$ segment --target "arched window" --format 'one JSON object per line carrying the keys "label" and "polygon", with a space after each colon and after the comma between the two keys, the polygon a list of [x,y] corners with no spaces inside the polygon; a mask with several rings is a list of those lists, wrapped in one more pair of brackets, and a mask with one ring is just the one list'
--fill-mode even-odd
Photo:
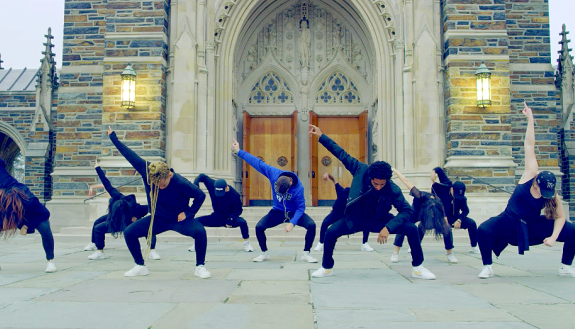
{"label": "arched window", "polygon": [[341,72],[336,72],[325,80],[321,85],[316,96],[316,104],[339,104],[343,105],[354,104],[359,104],[361,101],[357,86]]}
{"label": "arched window", "polygon": [[248,102],[250,104],[292,104],[294,100],[291,90],[285,81],[279,76],[272,72],[270,72],[257,81],[252,90]]}

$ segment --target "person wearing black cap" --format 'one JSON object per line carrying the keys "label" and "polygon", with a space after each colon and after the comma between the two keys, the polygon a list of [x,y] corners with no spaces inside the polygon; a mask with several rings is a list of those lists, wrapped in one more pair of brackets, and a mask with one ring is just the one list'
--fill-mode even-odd
{"label": "person wearing black cap", "polygon": [[468,217],[469,209],[465,195],[466,185],[460,181],[455,181],[452,185],[450,192],[452,199],[452,205],[448,210],[447,216],[449,224],[456,229],[467,229],[470,240],[471,248],[469,252],[479,254],[480,252],[477,243],[477,225],[475,221]]}
{"label": "person wearing black cap", "polygon": [[[414,199],[412,205],[415,211],[410,220],[411,223],[415,223],[420,222],[418,228],[420,240],[422,241],[426,232],[433,231],[436,239],[443,237],[445,248],[449,250],[453,248],[453,241],[450,227],[445,218],[444,208],[439,198],[434,194],[421,191],[400,172],[394,168],[392,168],[393,173],[397,176],[410,192]],[[401,234],[396,234],[394,245],[394,252],[391,257],[391,262],[395,263],[399,262],[399,252],[404,240],[405,235]],[[448,261],[453,262],[449,255],[448,253]]]}
{"label": "person wearing black cap", "polygon": [[[215,180],[204,174],[200,174],[194,181],[194,184],[199,187],[200,182],[204,183],[209,193],[214,211],[212,214],[206,216],[198,217],[198,221],[205,227],[219,227],[234,228],[239,227],[244,241],[244,251],[251,252],[254,250],[249,241],[249,231],[247,223],[240,215],[243,213],[241,198],[238,192],[230,186],[222,179]],[[187,250],[195,252],[195,244]]]}
{"label": "person wearing black cap", "polygon": [[[337,196],[331,212],[325,217],[321,224],[319,241],[314,250],[317,251],[323,251],[323,247],[325,238],[325,234],[327,231],[328,227],[336,222],[344,216],[345,206],[349,194],[350,188],[343,188],[336,180],[331,174],[326,173],[323,177],[324,180],[330,179],[334,184],[336,191]],[[367,243],[370,231],[364,229],[361,251],[366,251],[370,252],[375,250]]]}
{"label": "person wearing black cap", "polygon": [[[451,192],[453,182],[448,177],[444,170],[440,167],[435,167],[431,172],[431,179],[432,183],[431,190],[433,194],[439,197],[444,208],[445,215],[445,219],[449,224],[450,213],[453,213],[453,204],[452,202],[453,198]],[[450,227],[449,232],[444,233],[444,240],[446,251],[446,255],[450,263],[458,263],[458,260],[455,256],[453,249],[454,249],[452,232]],[[439,179],[439,182],[435,181]]]}
{"label": "person wearing black cap", "polygon": [[311,263],[317,262],[317,260],[309,254],[316,234],[316,225],[312,218],[305,213],[306,206],[305,204],[304,189],[298,177],[295,173],[278,169],[267,164],[256,157],[241,149],[238,142],[234,139],[232,146],[237,155],[269,180],[273,191],[273,206],[269,213],[262,218],[255,227],[256,234],[262,253],[253,259],[254,262],[262,262],[270,259],[267,247],[266,240],[265,230],[279,225],[283,223],[287,223],[284,229],[286,233],[291,232],[296,224],[306,229],[304,249],[301,260]]}
{"label": "person wearing black cap", "polygon": [[[92,243],[83,250],[94,250],[96,251],[87,258],[91,260],[97,260],[107,258],[104,252],[105,244],[105,234],[110,233],[116,238],[121,235],[126,228],[138,219],[142,218],[148,214],[148,205],[141,205],[136,202],[136,197],[132,194],[126,196],[113,187],[96,160],[95,163],[95,169],[105,189],[110,196],[107,214],[100,217],[94,222],[92,230]],[[156,237],[154,234],[152,237],[151,250],[147,258],[157,260],[161,259],[160,255],[155,251]]]}
{"label": "person wearing black cap", "polygon": [[[322,267],[312,273],[312,277],[323,277],[333,275],[334,260],[333,253],[338,237],[366,230],[379,234],[377,240],[381,244],[386,243],[390,233],[407,235],[409,243],[412,249],[412,277],[424,279],[435,279],[435,275],[422,265],[424,259],[417,227],[413,223],[408,222],[414,211],[404,197],[400,188],[391,181],[392,171],[391,167],[387,162],[377,161],[369,165],[361,162],[351,156],[329,137],[322,133],[319,127],[310,124],[310,134],[319,137],[319,142],[338,159],[342,162],[353,177],[348,198],[345,207],[344,217],[330,226],[326,232]],[[390,213],[393,206],[398,212],[397,217]]]}
{"label": "person wearing black cap", "polygon": [[[484,279],[495,276],[492,266],[492,252],[499,256],[508,244],[517,245],[520,254],[529,249],[530,245],[544,244],[551,247],[558,241],[564,242],[563,251],[559,275],[575,277],[575,269],[571,266],[575,255],[575,224],[566,221],[565,214],[559,197],[555,190],[556,182],[555,175],[548,171],[539,172],[535,151],[535,140],[534,119],[532,111],[525,102],[523,112],[528,121],[524,144],[525,160],[525,170],[509,201],[503,213],[484,222],[478,227],[478,241],[484,267],[478,277]],[[545,215],[540,215],[543,208]]]}

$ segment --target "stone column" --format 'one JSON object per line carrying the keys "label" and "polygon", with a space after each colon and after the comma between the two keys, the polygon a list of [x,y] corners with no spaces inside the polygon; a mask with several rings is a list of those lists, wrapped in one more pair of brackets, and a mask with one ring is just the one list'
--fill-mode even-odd
{"label": "stone column", "polygon": [[306,201],[306,206],[311,206],[311,189],[309,175],[311,175],[310,162],[310,157],[309,132],[309,85],[301,86],[301,96],[300,109],[298,110],[297,125],[297,166],[298,176],[304,188]]}

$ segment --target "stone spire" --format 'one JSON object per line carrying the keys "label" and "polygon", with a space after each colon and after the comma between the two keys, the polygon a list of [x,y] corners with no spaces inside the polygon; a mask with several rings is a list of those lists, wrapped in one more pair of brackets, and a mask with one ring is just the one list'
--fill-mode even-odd
{"label": "stone spire", "polygon": [[47,79],[47,83],[51,84],[52,88],[55,89],[58,87],[58,79],[56,71],[56,66],[55,55],[52,50],[53,47],[52,40],[54,37],[51,33],[51,28],[48,28],[48,32],[45,36],[47,40],[43,45],[45,46],[45,50],[41,54],[45,56],[40,60],[41,64],[41,68],[38,72],[37,87],[41,86],[44,79]]}
{"label": "stone spire", "polygon": [[558,88],[562,85],[565,66],[567,60],[572,61],[574,57],[570,55],[571,50],[568,46],[571,40],[566,38],[569,33],[571,33],[566,30],[566,26],[567,25],[563,24],[561,34],[560,32],[561,40],[559,43],[561,46],[561,50],[557,52],[559,53],[558,64],[556,74],[556,85]]}

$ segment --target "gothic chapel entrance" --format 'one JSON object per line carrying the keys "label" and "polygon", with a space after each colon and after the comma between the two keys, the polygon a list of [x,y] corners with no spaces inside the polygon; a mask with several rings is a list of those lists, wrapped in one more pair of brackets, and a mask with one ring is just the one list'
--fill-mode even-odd
{"label": "gothic chapel entrance", "polygon": [[[369,106],[375,98],[371,86],[375,85],[373,67],[373,46],[365,34],[366,29],[353,7],[345,1],[321,0],[308,1],[293,0],[289,1],[275,1],[276,5],[256,6],[237,44],[234,104],[236,108],[242,148],[266,163],[280,169],[295,171],[305,187],[308,204],[324,206],[333,204],[336,197],[333,182],[321,179],[325,173],[332,174],[345,188],[351,184],[351,175],[337,159],[308,134],[308,124],[317,124],[326,133],[353,156],[364,162],[368,159]],[[245,206],[257,206],[272,205],[272,189],[267,179],[243,162],[241,169],[242,192]]]}

